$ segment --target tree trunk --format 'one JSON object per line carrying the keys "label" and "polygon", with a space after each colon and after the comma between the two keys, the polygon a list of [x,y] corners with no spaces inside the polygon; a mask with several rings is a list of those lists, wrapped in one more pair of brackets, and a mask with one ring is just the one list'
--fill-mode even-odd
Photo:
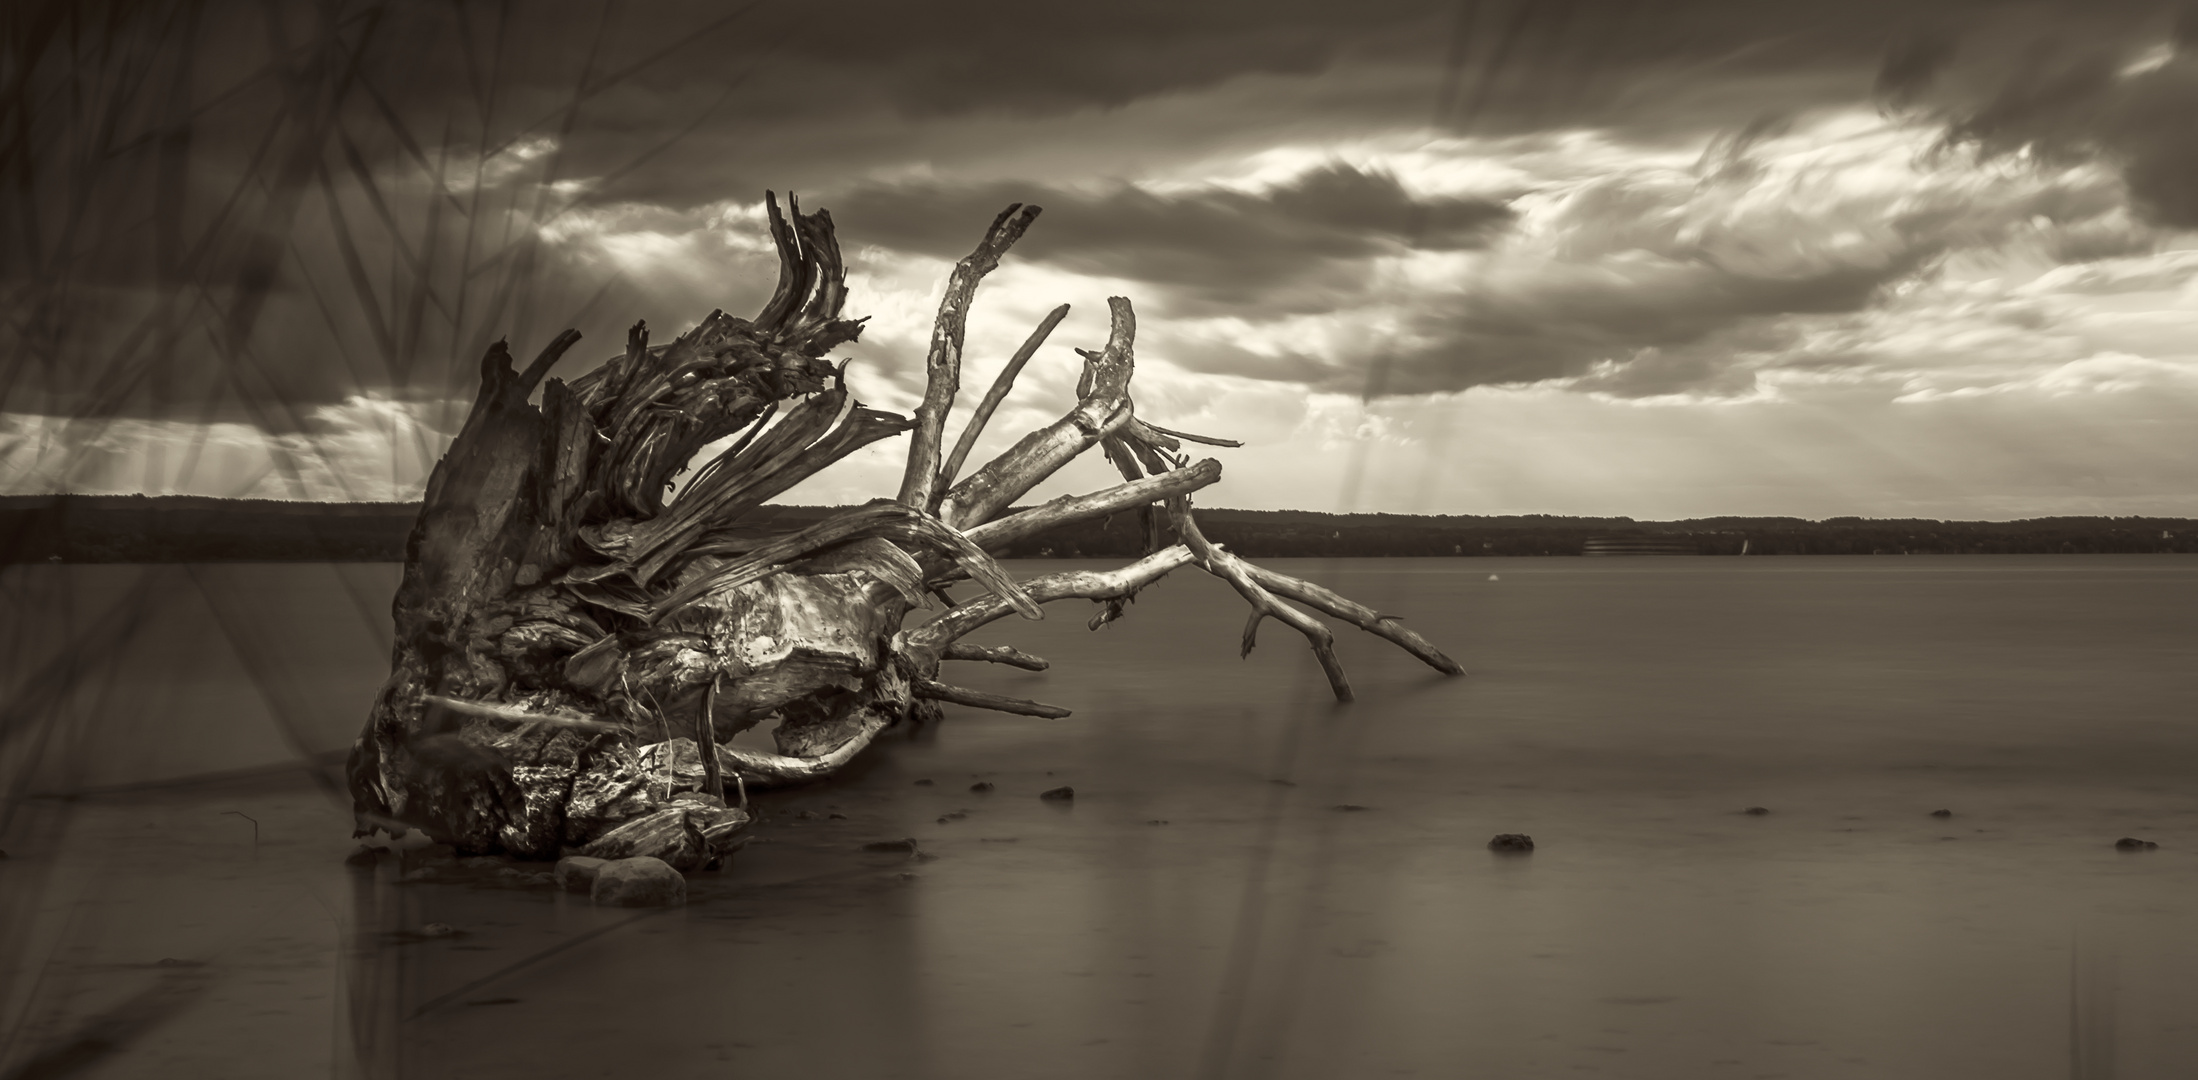
{"label": "tree trunk", "polygon": [[[753,321],[715,312],[670,345],[654,346],[638,323],[623,354],[569,383],[542,377],[579,337],[568,330],[520,372],[502,341],[487,351],[473,412],[430,478],[393,606],[396,634],[390,672],[348,761],[359,836],[416,828],[467,851],[535,857],[650,854],[699,867],[741,842],[746,788],[829,776],[888,726],[935,711],[937,700],[1040,716],[1067,715],[1055,707],[955,687],[938,678],[945,659],[1045,665],[1012,649],[956,645],[962,634],[1011,612],[1038,619],[1042,603],[1075,597],[1101,603],[1093,628],[1119,617],[1138,588],[1188,563],[1228,579],[1254,606],[1244,651],[1260,618],[1275,616],[1309,636],[1340,698],[1351,696],[1325,626],[1278,595],[1333,614],[1393,641],[1450,675],[1458,665],[1396,622],[1316,586],[1248,564],[1205,540],[1190,516],[1188,493],[1218,481],[1220,463],[1181,456],[1181,441],[1238,444],[1168,431],[1137,419],[1131,399],[1134,319],[1128,300],[1112,298],[1110,342],[1087,359],[1077,407],[957,483],[954,477],[983,423],[1066,308],[1053,312],[1011,363],[943,463],[944,423],[956,397],[966,316],[978,284],[1038,215],[1038,207],[1009,206],[953,274],[932,335],[926,397],[912,420],[856,403],[827,352],[858,337],[862,324],[839,318],[847,290],[831,218],[766,198],[782,270],[775,294]],[[900,497],[876,501],[790,534],[741,526],[741,516],[863,445],[913,431]],[[1135,508],[1146,514],[1150,554],[1120,571],[1055,573],[1017,585],[985,550],[1060,524]],[[1124,485],[999,516],[1067,461],[1097,444],[1125,475]],[[988,591],[907,632],[902,620],[966,577]],[[669,506],[670,481],[704,445],[739,433],[732,448],[708,461]],[[726,745],[733,734],[774,719],[777,754]],[[728,806],[725,782],[744,794]]]}

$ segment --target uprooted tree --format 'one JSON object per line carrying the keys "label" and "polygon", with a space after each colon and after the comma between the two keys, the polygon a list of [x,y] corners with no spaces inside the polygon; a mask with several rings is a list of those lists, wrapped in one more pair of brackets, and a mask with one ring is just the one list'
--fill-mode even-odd
{"label": "uprooted tree", "polygon": [[[1043,717],[1067,716],[1059,708],[953,686],[939,679],[942,661],[987,661],[1043,670],[1045,661],[1010,648],[961,644],[962,636],[1010,613],[1039,619],[1042,604],[1074,597],[1097,602],[1093,629],[1119,618],[1140,587],[1189,564],[1227,580],[1252,608],[1241,645],[1249,653],[1260,621],[1271,616],[1307,636],[1339,700],[1352,697],[1328,628],[1287,600],[1320,610],[1393,642],[1443,673],[1460,674],[1456,663],[1398,622],[1321,587],[1246,562],[1205,539],[1190,512],[1188,494],[1220,479],[1219,461],[1189,461],[1182,443],[1239,444],[1169,430],[1137,417],[1130,398],[1135,320],[1127,299],[1110,298],[1111,332],[1103,350],[1086,352],[1074,408],[959,479],[967,455],[1016,376],[1069,309],[1056,308],[1020,348],[982,400],[951,451],[942,453],[945,422],[958,391],[966,316],[978,284],[1040,213],[1036,206],[1009,206],[952,274],[929,341],[926,395],[912,420],[856,403],[827,352],[858,337],[862,323],[840,318],[847,288],[830,216],[766,198],[781,274],[773,296],[753,321],[715,312],[670,345],[651,345],[644,325],[632,327],[624,354],[569,382],[542,377],[580,337],[568,329],[520,372],[502,341],[488,349],[473,410],[429,480],[396,599],[392,668],[347,764],[359,836],[417,828],[463,850],[548,858],[567,850],[703,865],[740,841],[747,785],[792,783],[830,775],[893,723],[934,720],[941,701]],[[901,492],[796,531],[770,534],[742,516],[862,446],[904,432],[912,435]],[[1147,555],[1115,571],[1063,571],[1016,583],[987,552],[1062,524],[1132,510],[1144,515]],[[1008,513],[1014,501],[1095,445],[1126,479],[1121,485]],[[674,479],[706,445],[738,435],[668,502]],[[728,744],[729,738],[774,719],[777,754]],[[956,603],[942,590],[969,578],[985,593]],[[912,612],[943,606],[934,617],[904,626]]]}

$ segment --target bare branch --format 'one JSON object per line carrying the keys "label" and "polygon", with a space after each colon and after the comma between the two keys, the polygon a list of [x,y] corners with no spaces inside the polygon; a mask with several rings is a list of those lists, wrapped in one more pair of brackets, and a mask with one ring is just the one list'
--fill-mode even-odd
{"label": "bare branch", "polygon": [[1191,434],[1161,427],[1146,421],[1136,420],[1132,423],[1142,430],[1139,434],[1149,432],[1190,442],[1221,447],[1238,448],[1244,445],[1241,441]]}
{"label": "bare branch", "polygon": [[1271,592],[1306,604],[1348,621],[1364,630],[1393,642],[1431,667],[1448,675],[1465,675],[1463,668],[1417,633],[1405,627],[1397,617],[1381,614],[1321,586],[1292,577],[1252,563],[1239,560],[1252,579]]}
{"label": "bare branch", "polygon": [[928,679],[918,679],[913,682],[911,689],[915,697],[945,701],[972,707],[1051,719],[1065,718],[1073,714],[1070,710],[1023,699],[953,686]]}
{"label": "bare branch", "polygon": [[1041,505],[981,525],[965,532],[971,541],[992,551],[1058,526],[1156,502],[1211,485],[1221,479],[1221,463],[1210,458],[1184,469],[1175,470],[1090,494],[1060,497]]}
{"label": "bare branch", "polygon": [[972,254],[961,261],[954,270],[936,318],[926,361],[927,387],[923,403],[919,406],[899,503],[928,510],[938,504],[934,494],[939,482],[940,453],[945,419],[959,390],[959,374],[968,313],[978,284],[1039,214],[1040,207],[1013,204],[1000,214]]}
{"label": "bare branch", "polygon": [[1168,502],[1170,516],[1180,537],[1198,556],[1201,567],[1231,583],[1253,609],[1243,634],[1242,654],[1247,656],[1255,645],[1257,627],[1262,618],[1271,616],[1297,630],[1306,637],[1327,676],[1337,701],[1353,701],[1351,685],[1334,651],[1332,632],[1317,620],[1278,600],[1253,579],[1243,562],[1206,539],[1191,518],[1187,496],[1174,496]]}
{"label": "bare branch", "polygon": [[1054,329],[1070,310],[1070,305],[1062,304],[1051,311],[1016,352],[988,390],[940,471],[928,508],[935,512],[990,417],[1007,394],[1019,373]]}
{"label": "bare branch", "polygon": [[1045,659],[1022,652],[1010,646],[982,646],[958,642],[948,646],[941,656],[946,660],[982,661],[1002,664],[1032,671],[1047,671],[1051,665]]}
{"label": "bare branch", "polygon": [[792,783],[824,778],[842,766],[868,745],[886,725],[885,717],[872,714],[866,716],[854,736],[830,752],[816,757],[796,757],[722,744],[716,746],[721,765],[741,780],[765,783]]}
{"label": "bare branch", "polygon": [[[1170,572],[1195,560],[1189,548],[1178,543],[1124,567],[1109,571],[1066,571],[1037,577],[1021,583],[1024,593],[1040,604],[1071,598],[1101,600],[1128,596]],[[900,636],[896,648],[917,664],[920,671],[935,666],[947,648],[963,636],[1008,614],[1013,609],[998,596],[985,596],[957,605],[937,618]]]}
{"label": "bare branch", "polygon": [[1058,421],[1025,437],[1006,452],[954,487],[940,504],[941,518],[958,528],[968,529],[987,521],[1082,452],[1130,421],[1134,411],[1127,390],[1134,371],[1135,315],[1127,298],[1110,296],[1111,329],[1108,345],[1096,358],[1088,358],[1079,391],[1080,403]]}

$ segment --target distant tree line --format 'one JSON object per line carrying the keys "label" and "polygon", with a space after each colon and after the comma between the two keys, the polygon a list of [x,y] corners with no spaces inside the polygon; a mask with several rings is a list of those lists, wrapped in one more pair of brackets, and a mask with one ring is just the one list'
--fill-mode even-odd
{"label": "distant tree line", "polygon": [[[1596,551],[1658,550],[1680,555],[1846,555],[2198,553],[2198,520],[2173,518],[2050,517],[2008,522],[1952,522],[1918,519],[1711,518],[1669,522],[1551,516],[1432,516],[1200,509],[1200,519],[1212,539],[1249,558],[1360,557],[1576,556]],[[0,496],[0,562],[400,561],[419,506],[405,503],[321,503],[201,498],[200,496]],[[1146,528],[1139,514],[1127,513],[1032,536],[1002,553],[1013,558],[1133,558],[1144,550]],[[762,532],[797,528],[825,519],[832,507],[767,507],[749,523]]]}

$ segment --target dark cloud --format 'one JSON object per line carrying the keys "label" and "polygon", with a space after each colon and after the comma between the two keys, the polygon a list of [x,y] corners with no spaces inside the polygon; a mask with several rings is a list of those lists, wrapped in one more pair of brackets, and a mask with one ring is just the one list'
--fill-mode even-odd
{"label": "dark cloud", "polygon": [[955,260],[965,253],[985,221],[1011,202],[1037,203],[1045,212],[1015,251],[1018,256],[1079,272],[1162,285],[1176,310],[1258,306],[1267,311],[1326,310],[1363,290],[1365,259],[1406,249],[1451,250],[1479,245],[1509,220],[1509,211],[1494,199],[1412,197],[1393,176],[1333,163],[1259,194],[1212,188],[1165,195],[1122,183],[1089,192],[1007,182],[946,187],[932,183],[866,184],[827,200],[844,233],[851,239]]}
{"label": "dark cloud", "polygon": [[1942,31],[1924,33],[1896,44],[1887,54],[1877,76],[1874,89],[1877,95],[1896,106],[1909,104],[1919,96],[1954,58],[1956,46],[1952,36]]}
{"label": "dark cloud", "polygon": [[[1391,178],[1334,167],[1267,195],[1154,195],[1112,182],[1215,151],[1445,125],[1485,133],[1591,128],[1690,140],[1766,111],[1863,98],[1875,77],[1890,94],[1932,95],[1961,67],[1912,48],[1886,63],[1888,42],[1920,40],[1918,26],[1954,27],[1962,61],[2005,55],[1993,26],[2094,46],[2166,31],[2158,5],[2125,0],[2056,5],[1884,0],[1480,0],[1201,0],[888,3],[546,0],[502,7],[417,0],[330,6],[183,0],[98,4],[26,0],[10,12],[11,128],[0,162],[14,180],[0,192],[0,341],[15,406],[103,414],[301,405],[386,386],[464,394],[481,345],[509,332],[520,351],[571,321],[608,342],[635,316],[673,322],[693,313],[656,310],[650,294],[529,245],[536,208],[637,201],[681,209],[788,187],[831,193],[849,238],[958,256],[1000,204],[1034,200],[1050,211],[1021,251],[1031,259],[1161,285],[1177,310],[1320,311],[1364,298],[1366,259],[1386,249],[1472,246],[1503,222],[1500,208],[1477,200],[1411,201]],[[2138,79],[2057,85],[2043,102],[2011,97],[1972,128],[1979,143],[2035,137],[2083,150],[2083,117],[2105,115],[2099,148],[2125,162],[2132,189],[2161,221],[2194,221],[2185,60]],[[461,184],[482,162],[509,167],[531,139],[551,147],[506,184]],[[1502,363],[1533,371],[1576,365],[1581,346]],[[943,179],[925,189],[861,183],[926,168]],[[167,312],[153,337],[131,337],[146,312]]]}
{"label": "dark cloud", "polygon": [[[2152,223],[2173,228],[2198,227],[2198,125],[2191,122],[2198,106],[2198,4],[2176,8],[2154,7],[2110,38],[2039,35],[1971,75],[1984,91],[1940,103],[1949,123],[1949,145],[1972,147],[1990,158],[2025,152],[2051,162],[2103,160],[2119,168],[2137,207]],[[2146,46],[2169,51],[2151,66],[2135,64]]]}
{"label": "dark cloud", "polygon": [[2154,223],[2172,228],[2198,228],[2198,123],[2198,54],[2186,47],[2158,68],[2122,75],[2115,57],[2096,55],[2077,57],[2011,85],[1950,129],[1950,142],[1970,144],[1993,157],[2026,150],[2052,161],[2105,159],[2120,167],[2135,205]]}

